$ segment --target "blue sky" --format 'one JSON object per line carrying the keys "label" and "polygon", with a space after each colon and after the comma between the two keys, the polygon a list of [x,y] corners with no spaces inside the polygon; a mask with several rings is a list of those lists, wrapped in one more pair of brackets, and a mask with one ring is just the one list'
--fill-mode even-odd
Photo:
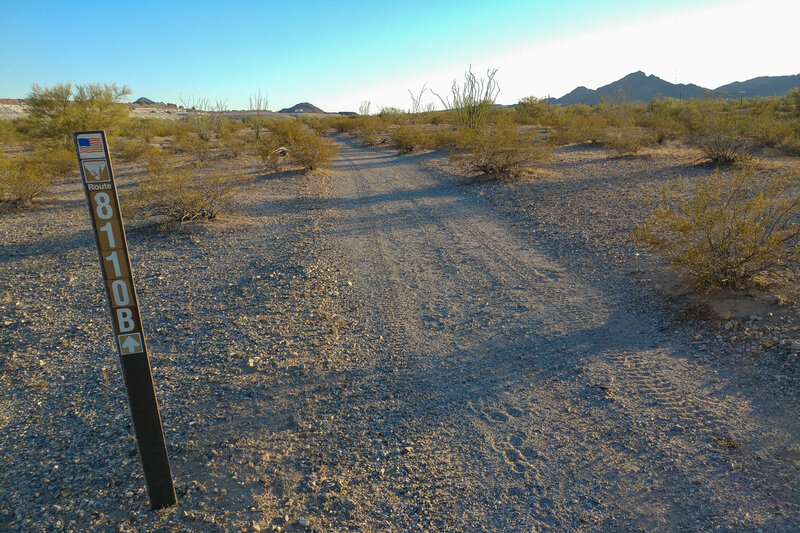
{"label": "blue sky", "polygon": [[[408,89],[418,92],[424,84],[445,96],[454,78],[461,78],[470,65],[477,74],[498,67],[499,103],[510,104],[525,96],[560,96],[581,84],[594,89],[639,69],[672,82],[697,83],[709,88],[757,76],[799,73],[795,26],[800,7],[796,0],[680,0],[663,1],[581,0],[566,2],[497,0],[490,2],[451,1],[247,2],[85,2],[0,0],[4,17],[0,22],[0,97],[23,98],[35,82],[45,87],[59,82],[127,84],[139,96],[176,103],[202,98],[225,101],[231,109],[247,108],[249,96],[260,90],[269,96],[269,108],[274,110],[306,100],[328,111],[357,110],[361,101],[370,100],[373,112],[381,106],[411,107]],[[429,92],[423,102],[439,102]]]}

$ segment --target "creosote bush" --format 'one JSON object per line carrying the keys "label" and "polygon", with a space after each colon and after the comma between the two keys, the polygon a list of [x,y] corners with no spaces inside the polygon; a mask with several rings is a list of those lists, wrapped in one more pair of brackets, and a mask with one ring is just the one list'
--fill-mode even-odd
{"label": "creosote bush", "polygon": [[619,129],[610,130],[603,134],[601,140],[604,150],[612,152],[620,156],[627,156],[636,154],[643,148],[654,144],[655,140],[653,134],[640,128],[630,126],[618,128]]}
{"label": "creosote bush", "polygon": [[33,199],[42,194],[50,184],[50,175],[41,160],[33,154],[13,160],[0,151],[0,205],[4,204],[13,207],[24,207],[30,205]]}
{"label": "creosote bush", "polygon": [[716,172],[705,181],[698,184],[696,190],[685,200],[680,200],[686,193],[686,185],[680,180],[663,189],[663,197],[660,207],[634,230],[634,240],[647,245],[685,275],[699,291],[727,287],[738,289],[746,286],[757,274],[775,270],[788,262],[800,259],[800,171],[764,177],[747,168],[740,168],[728,177]]}
{"label": "creosote bush", "polygon": [[466,152],[451,152],[451,158],[457,161],[464,161],[472,168],[488,175],[514,175],[527,166],[545,163],[551,157],[551,148],[543,142],[533,140],[531,134],[518,131],[516,125],[510,122],[499,122],[495,127],[470,136],[464,136],[460,139],[461,147]]}
{"label": "creosote bush", "polygon": [[733,108],[729,103],[717,100],[705,100],[695,103],[691,113],[690,121],[692,134],[691,139],[692,144],[701,150],[712,163],[726,165],[747,159],[751,154],[751,142],[749,135],[747,118],[739,111]]}
{"label": "creosote bush", "polygon": [[275,141],[285,146],[289,159],[298,164],[305,170],[315,170],[330,163],[338,153],[338,148],[334,142],[324,137],[297,121],[296,120],[274,120],[269,126]]}
{"label": "creosote bush", "polygon": [[148,155],[148,170],[147,177],[139,182],[137,192],[125,199],[123,206],[124,211],[133,216],[165,216],[170,220],[182,222],[215,219],[219,213],[230,206],[234,196],[240,187],[248,182],[247,178],[233,174],[205,169],[200,165],[183,164],[173,155],[159,149],[150,149]]}
{"label": "creosote bush", "polygon": [[285,162],[287,151],[281,138],[273,134],[265,135],[262,134],[260,142],[256,145],[256,152],[270,172],[280,172]]}
{"label": "creosote bush", "polygon": [[431,132],[427,131],[420,126],[399,126],[391,130],[390,136],[393,144],[401,153],[408,153],[417,150],[431,148],[434,144],[434,138]]}
{"label": "creosote bush", "polygon": [[109,145],[111,152],[113,158],[128,162],[134,162],[138,161],[148,153],[148,146],[147,142],[141,139],[119,138]]}
{"label": "creosote bush", "polygon": [[334,142],[310,130],[305,129],[289,137],[288,148],[289,157],[301,166],[306,170],[315,170],[330,163],[335,158],[338,153],[338,148]]}

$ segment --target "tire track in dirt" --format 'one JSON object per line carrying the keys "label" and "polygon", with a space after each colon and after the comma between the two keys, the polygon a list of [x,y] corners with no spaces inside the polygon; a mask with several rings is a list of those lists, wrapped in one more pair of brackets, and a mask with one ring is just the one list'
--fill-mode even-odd
{"label": "tire track in dirt", "polygon": [[[543,247],[534,246],[478,201],[458,181],[425,168],[425,155],[400,157],[385,151],[364,149],[340,136],[341,152],[330,186],[326,215],[334,222],[329,234],[322,236],[355,286],[348,297],[359,311],[349,318],[372,326],[360,344],[372,366],[347,400],[355,403],[378,383],[388,388],[385,401],[368,401],[384,442],[413,443],[381,459],[378,481],[357,481],[377,467],[364,461],[339,466],[339,475],[350,478],[351,502],[362,514],[404,528],[515,530],[556,528],[560,530],[694,528],[733,523],[761,526],[769,524],[771,500],[765,493],[742,495],[738,487],[756,482],[790,499],[786,487],[770,484],[767,472],[740,456],[734,469],[729,455],[736,452],[738,439],[750,440],[758,425],[736,418],[748,406],[734,397],[724,397],[697,365],[684,362],[680,340],[660,332],[654,319],[626,300],[631,294],[581,277]],[[369,434],[377,425],[362,415],[348,417],[348,421]],[[741,518],[741,508],[750,509],[749,518]]]}

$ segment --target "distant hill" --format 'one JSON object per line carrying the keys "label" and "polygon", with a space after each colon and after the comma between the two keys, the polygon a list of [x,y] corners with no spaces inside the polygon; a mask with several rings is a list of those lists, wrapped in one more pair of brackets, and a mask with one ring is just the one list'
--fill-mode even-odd
{"label": "distant hill", "polygon": [[734,82],[717,88],[714,92],[723,93],[729,98],[748,97],[768,97],[774,95],[782,95],[787,93],[794,88],[800,87],[800,74],[795,75],[779,76],[766,76],[754,78],[743,82]]}
{"label": "distant hill", "polygon": [[627,101],[632,102],[647,102],[655,98],[697,98],[702,97],[710,91],[693,84],[673,84],[653,75],[647,75],[641,71],[637,71],[607,85],[591,90],[581,86],[562,97],[550,101],[553,103],[565,105],[580,103],[595,105],[604,101],[609,102]]}
{"label": "distant hill", "polygon": [[787,94],[793,87],[800,87],[800,75],[788,76],[772,76],[760,77],[742,82],[736,82],[710,90],[694,84],[673,84],[653,75],[647,75],[640,70],[609,84],[594,90],[581,86],[559,98],[551,99],[551,103],[565,105],[580,103],[595,105],[604,101],[613,103],[625,101],[630,102],[647,102],[655,98],[701,98],[708,94],[725,96],[729,98],[748,97],[758,97]]}
{"label": "distant hill", "polygon": [[278,113],[325,113],[324,111],[313,105],[307,102],[302,102],[288,108],[284,108],[278,111]]}
{"label": "distant hill", "polygon": [[148,98],[144,97],[141,97],[131,103],[135,104],[146,105],[166,105],[162,102],[157,102],[153,101]]}

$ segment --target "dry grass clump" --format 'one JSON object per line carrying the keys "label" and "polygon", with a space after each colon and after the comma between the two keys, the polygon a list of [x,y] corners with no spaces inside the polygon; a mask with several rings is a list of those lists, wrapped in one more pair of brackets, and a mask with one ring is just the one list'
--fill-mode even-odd
{"label": "dry grass clump", "polygon": [[796,171],[768,176],[761,175],[748,168],[739,168],[730,176],[716,172],[704,182],[699,183],[693,193],[688,194],[686,184],[679,180],[663,190],[662,204],[634,232],[634,239],[648,246],[689,278],[699,291],[722,287],[743,288],[759,273],[774,271],[789,262],[800,260],[800,172]]}
{"label": "dry grass clump", "polygon": [[182,164],[176,156],[159,149],[151,149],[148,153],[148,162],[147,177],[139,182],[137,191],[125,200],[123,208],[128,214],[135,216],[163,216],[170,220],[182,222],[214,219],[224,210],[229,207],[240,186],[248,183],[248,178],[227,172],[211,171],[194,164]]}

